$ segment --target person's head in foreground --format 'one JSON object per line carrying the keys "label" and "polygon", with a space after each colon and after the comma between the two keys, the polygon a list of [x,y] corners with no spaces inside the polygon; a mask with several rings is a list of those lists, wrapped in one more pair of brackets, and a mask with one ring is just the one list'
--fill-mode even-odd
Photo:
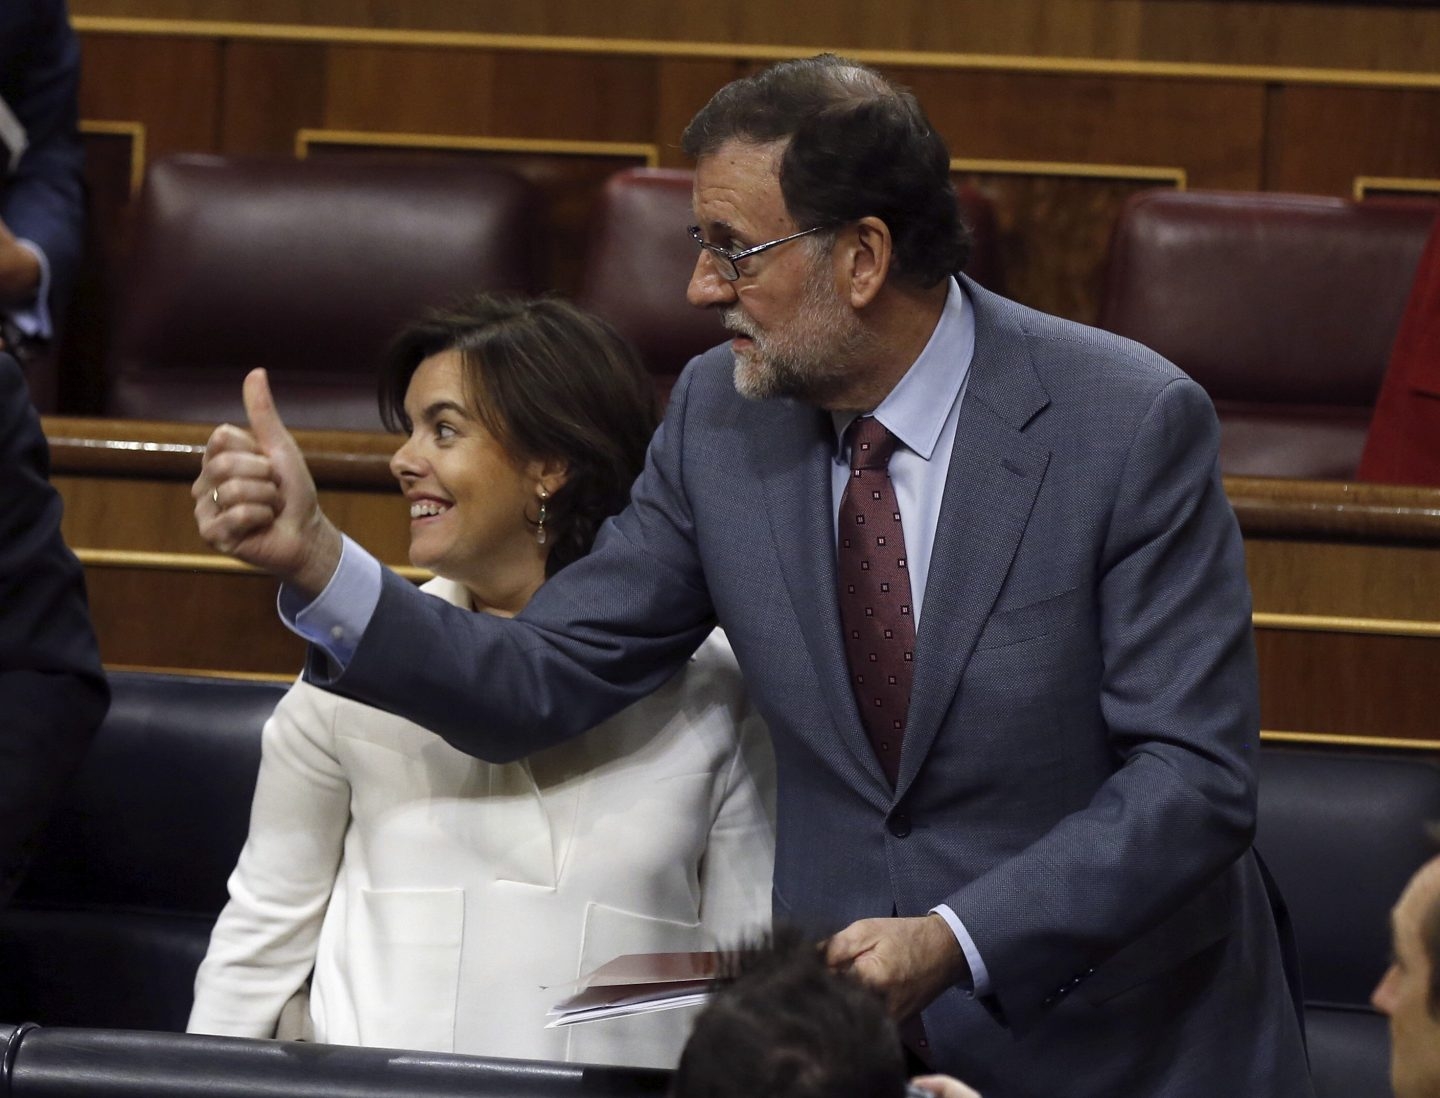
{"label": "person's head in foreground", "polygon": [[1372,995],[1373,1006],[1389,1018],[1391,1038],[1391,1077],[1395,1098],[1440,1098],[1440,855],[1423,866],[1410,881],[1392,911],[1393,961]]}
{"label": "person's head in foreground", "polygon": [[946,1077],[916,1079],[919,1089],[908,1089],[906,1060],[897,1026],[888,1015],[882,998],[849,975],[828,969],[820,950],[797,930],[787,929],[741,946],[722,960],[720,986],[696,1022],[672,1083],[671,1098],[904,1098],[908,1094],[929,1094],[944,1098],[975,1098],[975,1092]]}
{"label": "person's head in foreground", "polygon": [[691,304],[720,310],[734,340],[737,389],[749,397],[792,396],[827,408],[875,406],[869,391],[877,368],[888,386],[889,357],[902,373],[924,345],[910,347],[906,332],[929,334],[935,318],[916,324],[916,313],[935,311],[971,249],[950,176],[949,153],[915,97],[866,66],[829,54],[777,64],[722,88],[694,118],[683,135],[683,148],[696,162],[694,235],[703,252],[688,287]]}
{"label": "person's head in foreground", "polygon": [[633,350],[607,324],[564,301],[479,295],[453,308],[435,311],[405,329],[393,344],[379,382],[381,410],[386,427],[409,435],[390,463],[411,508],[410,562],[467,587],[475,610],[516,614],[550,574],[588,553],[602,521],[623,508],[656,423],[650,381]]}

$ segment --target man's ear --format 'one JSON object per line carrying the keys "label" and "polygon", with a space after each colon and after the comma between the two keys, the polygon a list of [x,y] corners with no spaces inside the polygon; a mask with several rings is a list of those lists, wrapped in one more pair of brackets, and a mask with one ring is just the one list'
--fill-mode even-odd
{"label": "man's ear", "polygon": [[880,219],[872,216],[859,219],[842,232],[839,245],[839,257],[843,265],[842,276],[848,289],[851,307],[861,310],[874,299],[886,282],[893,257],[893,243],[888,226]]}

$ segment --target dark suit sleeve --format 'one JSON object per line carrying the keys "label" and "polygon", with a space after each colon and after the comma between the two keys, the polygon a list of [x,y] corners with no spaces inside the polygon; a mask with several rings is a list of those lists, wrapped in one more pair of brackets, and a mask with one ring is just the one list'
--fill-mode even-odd
{"label": "dark suit sleeve", "polygon": [[51,312],[62,308],[74,280],[82,252],[84,217],[83,153],[78,134],[77,109],[80,51],[62,0],[41,0],[31,21],[9,28],[27,40],[0,52],[0,63],[12,69],[3,78],[4,99],[27,130],[28,146],[13,175],[7,178],[0,193],[0,218],[17,237],[30,240],[44,252],[51,268]]}
{"label": "dark suit sleeve", "polygon": [[48,452],[37,416],[31,407],[20,370],[13,358],[0,353],[0,479],[5,486],[0,515],[0,903],[12,892],[29,849],[57,794],[77,764],[107,708],[109,696],[88,611],[81,567],[60,536],[61,500],[48,481]]}

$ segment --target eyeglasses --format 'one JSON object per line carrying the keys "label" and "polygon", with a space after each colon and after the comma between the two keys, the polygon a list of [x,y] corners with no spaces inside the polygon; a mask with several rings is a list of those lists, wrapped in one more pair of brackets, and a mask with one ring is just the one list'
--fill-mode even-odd
{"label": "eyeglasses", "polygon": [[695,243],[712,257],[718,272],[725,281],[733,282],[742,277],[737,265],[740,261],[780,245],[833,226],[820,225],[784,237],[737,251],[732,251],[704,240],[700,226],[690,226],[688,231]]}

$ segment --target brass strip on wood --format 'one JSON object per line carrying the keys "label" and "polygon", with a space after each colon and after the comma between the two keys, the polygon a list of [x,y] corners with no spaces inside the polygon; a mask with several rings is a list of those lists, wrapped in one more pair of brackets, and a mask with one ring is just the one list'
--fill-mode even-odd
{"label": "brass strip on wood", "polygon": [[441,150],[520,152],[556,155],[625,157],[643,158],[647,167],[659,166],[659,149],[655,144],[547,139],[485,137],[318,129],[304,128],[295,133],[295,156],[305,160],[312,145],[353,145],[389,148],[415,148]]}
{"label": "brass strip on wood", "polygon": [[131,143],[131,159],[129,185],[129,193],[132,198],[138,194],[143,181],[146,164],[146,125],[141,121],[106,121],[82,120],[77,124],[81,133],[124,136],[129,138]]}
{"label": "brass strip on wood", "polygon": [[979,174],[1004,174],[1029,176],[1090,178],[1171,183],[1178,191],[1187,189],[1187,174],[1185,168],[1162,166],[1128,165],[993,159],[955,158],[950,161],[951,172],[971,172]]}
{"label": "brass strip on wood", "polygon": [[[72,550],[83,565],[94,568],[149,570],[179,572],[183,571],[218,574],[249,574],[262,578],[266,573],[252,566],[220,554],[194,554],[159,551],[106,549],[82,547],[76,547]],[[434,576],[430,571],[408,565],[386,565],[403,578],[419,583],[427,581]]]}
{"label": "brass strip on wood", "polygon": [[1403,637],[1440,638],[1440,622],[1399,619],[1379,619],[1303,614],[1256,612],[1251,615],[1255,629],[1306,632],[1377,635]]}
{"label": "brass strip on wood", "polygon": [[1433,195],[1440,198],[1440,179],[1432,179],[1401,177],[1362,176],[1355,177],[1352,189],[1353,197],[1357,200],[1362,200],[1370,196],[1368,192],[1398,192]]}
{"label": "brass strip on wood", "polygon": [[[780,60],[824,52],[820,46],[623,39],[366,28],[325,25],[276,24],[80,15],[71,19],[77,32],[99,34],[221,38],[331,44],[474,49],[668,58],[729,59],[739,62]],[[1089,75],[1440,90],[1440,74],[1423,72],[1385,72],[1350,69],[1152,61],[862,49],[845,51],[847,56],[877,66],[1029,73],[1041,75]]]}
{"label": "brass strip on wood", "polygon": [[1260,737],[1263,742],[1280,743],[1296,743],[1434,751],[1440,748],[1440,740],[1416,739],[1345,734],[1261,730]]}
{"label": "brass strip on wood", "polygon": [[104,668],[108,671],[137,672],[261,682],[275,682],[287,684],[295,681],[296,675],[288,675],[276,673],[249,672],[210,668],[203,669],[179,667],[127,664],[121,663],[106,663]]}

